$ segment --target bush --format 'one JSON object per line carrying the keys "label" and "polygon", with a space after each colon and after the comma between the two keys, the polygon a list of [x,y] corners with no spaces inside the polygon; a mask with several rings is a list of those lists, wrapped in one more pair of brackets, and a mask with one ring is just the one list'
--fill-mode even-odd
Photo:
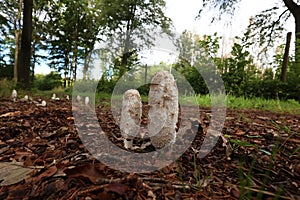
{"label": "bush", "polygon": [[0,79],[3,78],[5,78],[12,79],[14,74],[12,73],[14,73],[13,69],[14,71],[13,67],[15,66],[11,65],[8,65],[4,66],[0,65]]}
{"label": "bush", "polygon": [[57,87],[63,86],[62,85],[62,80],[61,75],[56,72],[51,72],[50,74],[44,75],[36,75],[34,80],[34,84],[35,88],[36,88],[43,91],[47,90],[51,90]]}
{"label": "bush", "polygon": [[4,78],[5,79],[0,79],[0,97],[9,97],[11,95],[12,91],[15,87],[16,85],[14,81]]}

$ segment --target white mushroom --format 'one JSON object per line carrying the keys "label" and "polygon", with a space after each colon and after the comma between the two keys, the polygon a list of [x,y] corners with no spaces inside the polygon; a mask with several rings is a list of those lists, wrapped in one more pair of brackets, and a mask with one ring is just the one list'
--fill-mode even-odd
{"label": "white mushroom", "polygon": [[41,104],[41,106],[45,107],[47,104],[45,100],[43,100]]}
{"label": "white mushroom", "polygon": [[28,102],[29,100],[32,101],[32,98],[27,95],[26,95],[21,99],[19,100],[22,102]]}
{"label": "white mushroom", "polygon": [[16,101],[17,97],[17,91],[15,89],[12,91],[12,95],[11,96],[14,102]]}
{"label": "white mushroom", "polygon": [[136,90],[132,89],[126,91],[123,96],[122,105],[121,117],[120,124],[121,133],[124,138],[124,147],[128,149],[133,149],[132,142],[133,144],[133,137],[137,136],[139,132],[140,125],[142,112],[142,107],[141,98],[139,92]]}
{"label": "white mushroom", "polygon": [[77,102],[81,102],[81,98],[80,95],[76,95],[78,96],[76,98]]}
{"label": "white mushroom", "polygon": [[40,103],[38,103],[35,105],[45,107],[47,104],[45,100],[41,100],[43,101]]}
{"label": "white mushroom", "polygon": [[52,100],[56,100],[56,94],[54,92],[51,98]]}
{"label": "white mushroom", "polygon": [[87,95],[85,98],[85,106],[88,106],[89,102],[89,97]]}
{"label": "white mushroom", "polygon": [[160,71],[154,75],[151,82],[148,100],[150,107],[149,114],[148,112],[149,124],[148,129],[152,145],[156,148],[161,148],[171,143],[174,143],[176,139],[176,125],[178,118],[178,91],[176,83],[174,78],[172,74],[166,71]]}

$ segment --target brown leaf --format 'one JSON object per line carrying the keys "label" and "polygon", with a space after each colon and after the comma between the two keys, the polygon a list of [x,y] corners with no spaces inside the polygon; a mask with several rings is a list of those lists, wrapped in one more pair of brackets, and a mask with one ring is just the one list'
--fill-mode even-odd
{"label": "brown leaf", "polygon": [[234,189],[231,189],[231,195],[237,198],[241,197],[240,196],[240,192]]}
{"label": "brown leaf", "polygon": [[109,184],[106,188],[105,186],[104,191],[109,192],[113,192],[118,194],[122,196],[126,195],[126,192],[130,189],[129,186],[128,186],[124,184],[116,183],[111,183],[113,184]]}
{"label": "brown leaf", "polygon": [[24,121],[26,122],[22,125],[27,128],[31,127],[31,126],[29,122],[30,121]]}
{"label": "brown leaf", "polygon": [[56,175],[57,169],[57,167],[56,166],[52,166],[48,168],[48,169],[37,176],[35,177],[27,178],[26,181],[27,183],[36,182],[44,178],[52,177],[55,173]]}
{"label": "brown leaf", "polygon": [[11,185],[19,182],[23,180],[27,177],[29,176],[29,174],[34,170],[32,169],[26,168],[18,164],[17,164],[10,162],[1,162],[0,165],[0,180],[3,180],[0,185],[2,186]]}
{"label": "brown leaf", "polygon": [[27,157],[29,157],[33,155],[33,153],[28,151],[17,151],[15,154],[15,158],[14,156],[15,160],[18,160],[16,161],[21,162]]}
{"label": "brown leaf", "polygon": [[239,136],[245,135],[245,132],[243,131],[236,131],[236,133],[235,134]]}
{"label": "brown leaf", "polygon": [[13,111],[15,112],[10,112],[0,115],[0,118],[5,117],[13,117],[20,116],[22,112],[20,111]]}
{"label": "brown leaf", "polygon": [[89,179],[92,183],[96,184],[99,179],[104,177],[103,173],[98,170],[94,164],[87,164],[85,165],[79,166],[69,169],[64,170],[64,173],[66,173],[68,177],[72,178],[76,177],[77,178],[83,177]]}
{"label": "brown leaf", "polygon": [[97,199],[110,200],[114,200],[115,198],[115,196],[113,194],[109,193],[108,194],[105,190],[104,192],[102,192],[97,195]]}

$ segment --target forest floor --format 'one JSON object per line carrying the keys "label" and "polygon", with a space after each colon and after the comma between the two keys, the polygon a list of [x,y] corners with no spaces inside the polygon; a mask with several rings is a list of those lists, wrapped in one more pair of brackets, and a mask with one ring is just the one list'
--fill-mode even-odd
{"label": "forest floor", "polygon": [[[199,150],[211,119],[211,112],[209,108],[201,108],[198,117],[191,118],[198,127],[188,130],[188,134],[195,135],[191,145],[176,161],[161,169],[150,173],[131,173],[115,170],[99,161],[90,154],[81,140],[75,128],[71,102],[66,100],[54,101],[48,101],[46,107],[38,106],[31,102],[18,101],[14,103],[9,99],[0,99],[0,182],[0,199],[129,199],[148,200],[173,199],[177,200],[184,199],[300,199],[300,115],[252,110],[227,110],[226,119],[223,129],[223,135],[208,155],[203,158],[199,158]],[[118,126],[114,122],[113,117],[107,102],[102,102],[96,109],[98,119],[109,139],[117,145],[122,146],[122,140]],[[145,104],[142,111],[146,113],[148,108]],[[147,121],[144,113],[143,122]]]}

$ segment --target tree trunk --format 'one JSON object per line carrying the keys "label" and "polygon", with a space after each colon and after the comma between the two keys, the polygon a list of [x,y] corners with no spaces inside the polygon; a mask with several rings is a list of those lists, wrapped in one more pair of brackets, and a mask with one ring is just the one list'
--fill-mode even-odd
{"label": "tree trunk", "polygon": [[296,15],[295,18],[296,25],[295,32],[295,62],[296,66],[295,67],[297,75],[300,77],[300,6],[298,6],[298,10]]}
{"label": "tree trunk", "polygon": [[287,38],[286,43],[284,56],[282,68],[281,75],[281,80],[282,82],[286,82],[286,74],[288,66],[289,57],[289,53],[291,38],[292,34],[290,31],[287,35]]}
{"label": "tree trunk", "polygon": [[291,0],[283,0],[283,1],[285,5],[289,10],[291,12],[295,19],[295,65],[294,69],[296,74],[300,77],[300,5],[298,5],[295,1]]}
{"label": "tree trunk", "polygon": [[18,66],[18,62],[20,47],[20,35],[21,33],[20,28],[21,24],[20,19],[21,21],[22,8],[23,0],[19,0],[19,4],[17,18],[15,18],[14,23],[15,41],[15,49],[14,66],[14,81],[17,82],[18,80],[18,71],[17,73]]}
{"label": "tree trunk", "polygon": [[23,17],[23,24],[21,42],[21,48],[18,63],[18,83],[22,85],[22,87],[27,88],[29,88],[31,84],[30,77],[31,54],[31,50],[32,30],[32,16],[33,4],[33,0],[24,0]]}
{"label": "tree trunk", "polygon": [[20,30],[15,30],[15,50],[14,65],[14,81],[17,82],[18,80],[18,71],[17,73],[18,67],[18,63],[19,53],[20,47],[19,49],[20,39]]}
{"label": "tree trunk", "polygon": [[129,59],[132,55],[133,54],[131,40],[132,34],[132,30],[134,29],[133,25],[133,21],[135,17],[136,10],[136,6],[135,4],[131,6],[131,9],[129,15],[130,16],[127,21],[126,28],[125,38],[124,43],[124,50],[122,55],[121,62],[119,77],[121,77],[126,71],[130,69],[130,67],[126,65],[128,65],[128,61]]}
{"label": "tree trunk", "polygon": [[76,26],[75,35],[75,44],[73,52],[72,64],[73,76],[73,82],[75,82],[77,78],[77,70],[78,54],[78,25]]}

